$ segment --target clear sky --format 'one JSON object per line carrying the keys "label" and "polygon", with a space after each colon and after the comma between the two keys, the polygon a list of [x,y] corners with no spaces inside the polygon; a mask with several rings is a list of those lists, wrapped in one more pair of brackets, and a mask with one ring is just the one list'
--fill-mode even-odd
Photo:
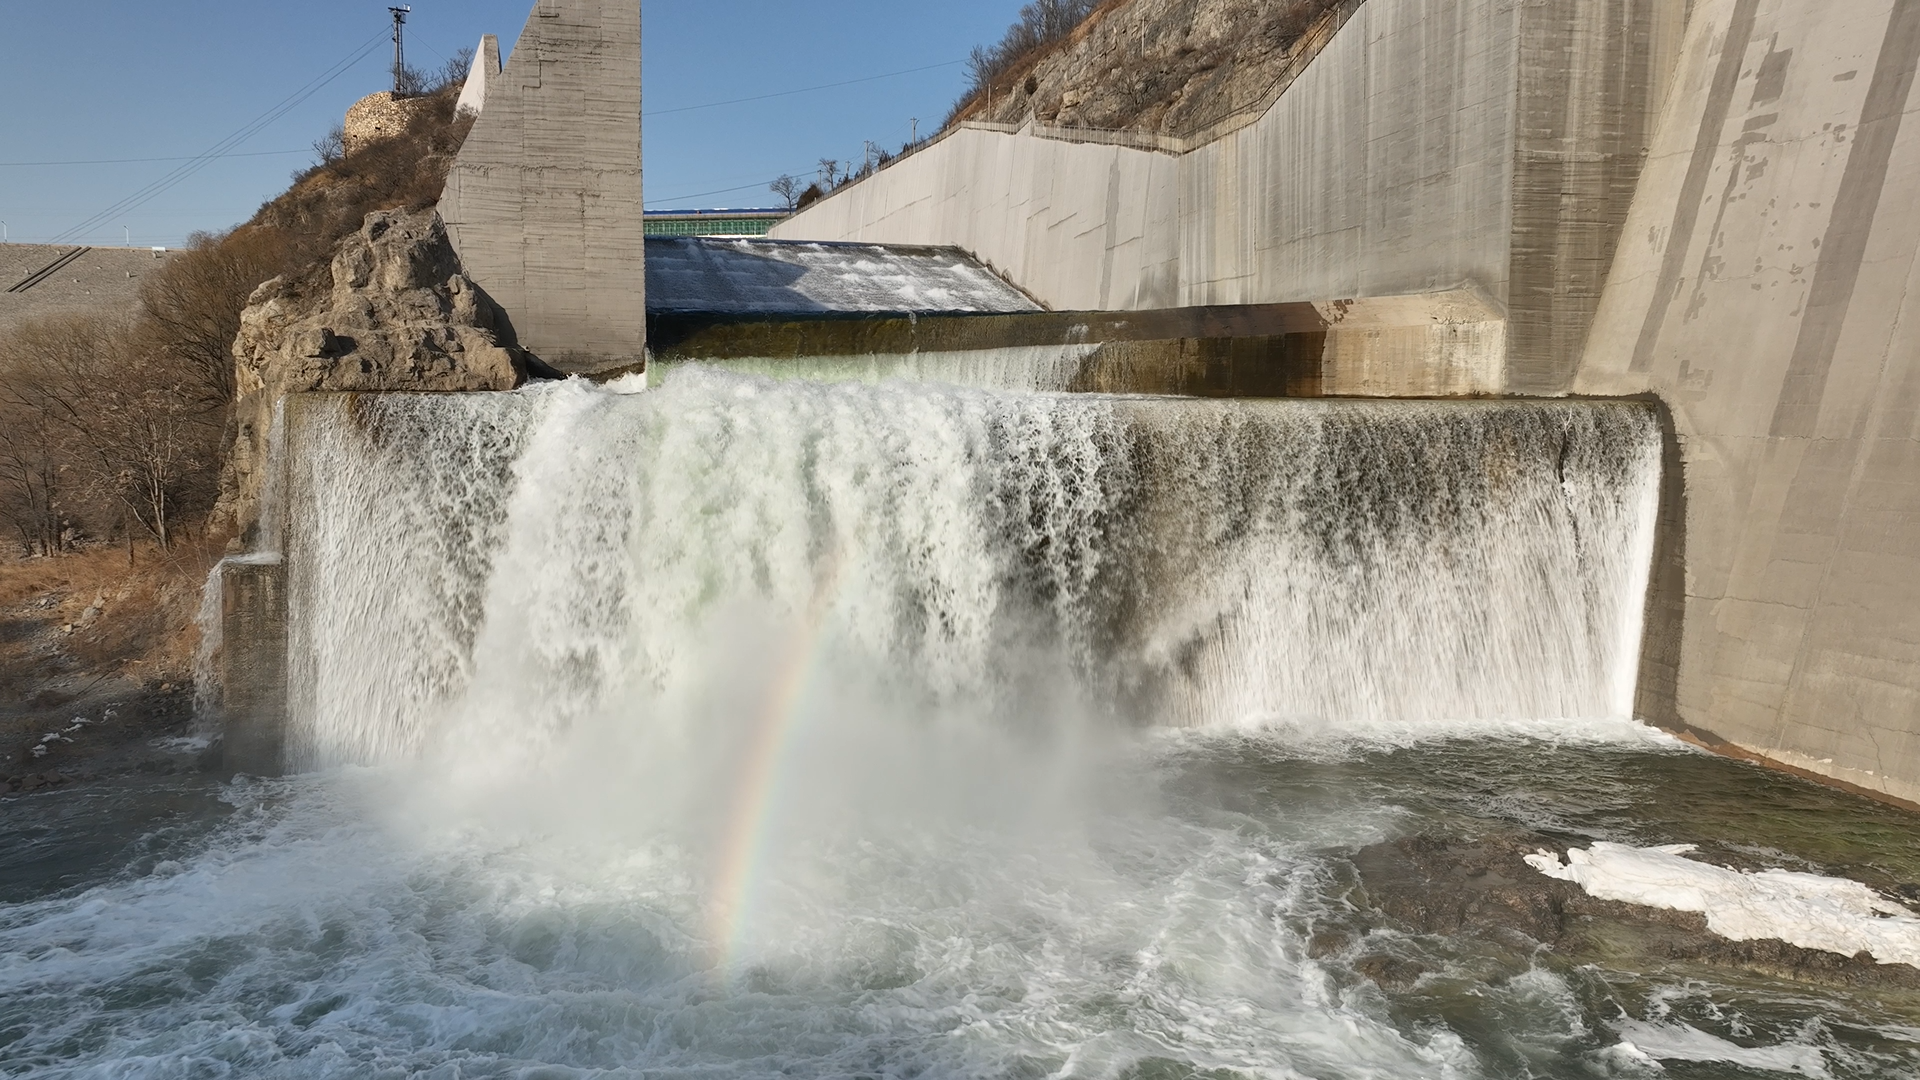
{"label": "clear sky", "polygon": [[[288,185],[289,174],[314,160],[311,147],[358,97],[387,87],[391,60],[384,0],[0,0],[0,217],[13,241],[45,241],[161,178],[182,162],[123,159],[190,158],[246,127],[364,45],[377,45],[342,75],[216,161],[140,208],[114,215],[78,240],[92,244],[179,245],[191,231],[230,228]],[[765,206],[775,201],[764,184],[780,172],[812,175],[819,157],[859,160],[866,139],[897,150],[917,116],[922,133],[938,125],[964,82],[961,60],[975,44],[996,40],[1017,14],[1022,0],[645,0],[644,11],[645,166],[649,207]],[[491,31],[509,49],[532,7],[532,0],[413,0],[408,42],[409,63],[429,71]],[[931,69],[798,94],[786,92],[911,70]],[[784,96],[707,108],[698,106],[772,94]]]}

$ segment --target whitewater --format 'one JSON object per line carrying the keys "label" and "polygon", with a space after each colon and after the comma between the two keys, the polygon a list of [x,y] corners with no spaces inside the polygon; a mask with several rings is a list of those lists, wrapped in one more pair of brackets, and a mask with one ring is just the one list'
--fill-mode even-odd
{"label": "whitewater", "polygon": [[[1696,753],[1630,718],[1662,457],[1657,417],[1638,403],[1210,402],[996,391],[903,383],[815,385],[690,368],[659,388],[565,382],[502,395],[316,397],[290,402],[276,505],[289,584],[291,777],[157,780],[15,804],[0,866],[58,866],[0,885],[0,1073],[60,1077],[1393,1077],[1908,1075],[1920,1062],[1920,1011],[1793,988],[1581,967],[1466,937],[1408,935],[1368,915],[1348,855],[1414,831],[1516,824],[1595,842],[1650,844],[1746,836],[1755,773]],[[1382,950],[1418,955],[1425,974],[1402,987],[1365,975],[1362,960]],[[1834,803],[1803,812],[1868,822],[1877,811]]]}

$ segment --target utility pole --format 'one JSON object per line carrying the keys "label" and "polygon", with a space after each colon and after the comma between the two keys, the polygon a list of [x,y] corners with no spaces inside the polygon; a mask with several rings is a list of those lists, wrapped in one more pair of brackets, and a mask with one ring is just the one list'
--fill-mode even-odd
{"label": "utility pole", "polygon": [[912,133],[910,139],[910,146],[917,145],[917,116],[910,119]]}
{"label": "utility pole", "polygon": [[404,29],[407,15],[411,12],[410,6],[397,6],[388,8],[393,18],[394,59],[393,64],[393,96],[398,98],[404,95],[405,91]]}

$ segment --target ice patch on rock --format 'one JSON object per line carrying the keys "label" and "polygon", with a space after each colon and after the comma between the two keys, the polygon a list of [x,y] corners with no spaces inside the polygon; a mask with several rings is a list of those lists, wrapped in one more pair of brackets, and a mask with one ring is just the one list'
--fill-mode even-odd
{"label": "ice patch on rock", "polygon": [[1758,872],[1737,871],[1684,858],[1695,846],[1683,844],[1646,848],[1596,841],[1589,849],[1570,849],[1565,862],[1547,850],[1525,857],[1528,864],[1547,876],[1577,884],[1596,898],[1706,914],[1709,930],[1731,940],[1779,939],[1799,947],[1853,955],[1865,950],[1881,963],[1904,963],[1920,967],[1920,917],[1854,880],[1774,869]]}
{"label": "ice patch on rock", "polygon": [[1814,1046],[1789,1044],[1767,1047],[1744,1047],[1684,1024],[1657,1024],[1626,1020],[1613,1025],[1624,1041],[1621,1045],[1635,1055],[1656,1061],[1721,1062],[1746,1068],[1824,1078],[1830,1075],[1821,1052]]}

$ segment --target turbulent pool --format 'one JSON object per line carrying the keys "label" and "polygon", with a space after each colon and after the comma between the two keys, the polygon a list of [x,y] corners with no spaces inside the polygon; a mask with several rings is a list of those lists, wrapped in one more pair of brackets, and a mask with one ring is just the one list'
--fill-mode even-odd
{"label": "turbulent pool", "polygon": [[1504,935],[1422,932],[1375,911],[1355,856],[1393,838],[1522,830],[1567,844],[1700,844],[1702,854],[1853,877],[1887,890],[1920,880],[1911,816],[1696,752],[1628,720],[1660,450],[1653,417],[1632,404],[1210,403],[768,381],[693,370],[643,394],[565,384],[494,397],[316,399],[289,414],[292,469],[282,490],[293,643],[293,755],[311,771],[282,780],[130,780],[10,801],[0,851],[0,1072],[56,1076],[1261,1077],[1912,1076],[1920,1067],[1920,993],[1628,955],[1575,958]]}

